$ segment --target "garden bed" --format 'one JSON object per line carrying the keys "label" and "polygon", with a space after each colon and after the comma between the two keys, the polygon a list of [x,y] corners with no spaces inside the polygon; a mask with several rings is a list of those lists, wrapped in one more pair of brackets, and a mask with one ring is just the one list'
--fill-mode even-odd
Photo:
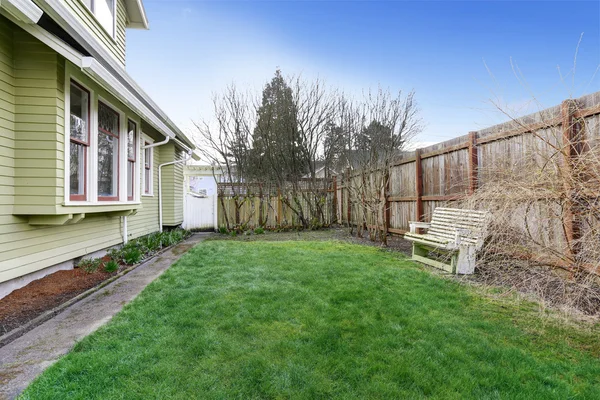
{"label": "garden bed", "polygon": [[[0,336],[27,324],[51,310],[114,277],[120,273],[154,256],[159,252],[181,241],[190,236],[190,232],[181,230],[176,230],[168,232],[157,233],[133,240],[122,248],[111,250],[108,255],[97,259],[84,259],[80,261],[75,269],[58,271],[34,281],[23,287],[14,291],[0,300]],[[112,269],[108,266],[111,261],[115,261],[116,269]],[[7,343],[0,343],[1,346]]]}

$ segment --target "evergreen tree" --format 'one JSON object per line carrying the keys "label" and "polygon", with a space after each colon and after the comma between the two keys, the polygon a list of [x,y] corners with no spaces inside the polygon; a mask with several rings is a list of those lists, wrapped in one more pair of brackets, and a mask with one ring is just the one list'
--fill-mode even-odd
{"label": "evergreen tree", "polygon": [[252,149],[250,153],[250,162],[253,178],[259,180],[282,181],[295,179],[301,176],[306,172],[302,160],[302,139],[298,131],[297,120],[297,108],[294,101],[293,93],[278,68],[273,79],[265,87],[262,94],[262,102],[257,111],[257,123],[253,133]]}

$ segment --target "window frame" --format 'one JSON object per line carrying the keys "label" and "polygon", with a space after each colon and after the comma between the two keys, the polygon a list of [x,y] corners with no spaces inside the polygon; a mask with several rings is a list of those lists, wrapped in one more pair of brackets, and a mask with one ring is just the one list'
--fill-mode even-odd
{"label": "window frame", "polygon": [[[64,167],[62,172],[63,180],[63,195],[62,206],[69,207],[88,207],[87,212],[93,213],[95,208],[107,210],[113,207],[120,209],[125,206],[136,208],[141,205],[141,196],[143,192],[142,179],[140,167],[142,160],[141,145],[140,141],[143,134],[141,129],[142,123],[140,116],[99,87],[94,83],[90,81],[75,67],[71,63],[67,63],[65,70],[64,87],[64,106],[63,155]],[[78,197],[71,199],[70,194],[70,164],[71,158],[70,149],[71,145],[70,136],[70,113],[71,107],[70,97],[71,81],[86,90],[90,95],[89,108],[89,145],[87,149],[86,170],[86,198]],[[119,155],[118,190],[117,195],[111,198],[99,200],[98,191],[98,110],[99,102],[103,104],[119,115]],[[126,174],[122,173],[123,169],[127,164],[127,139],[128,119],[136,124],[136,138],[135,142],[136,158],[134,165],[135,178],[133,199],[127,195],[127,183]]]}
{"label": "window frame", "polygon": [[106,34],[108,34],[110,38],[116,41],[117,22],[117,4],[118,0],[113,0],[112,31],[110,33],[97,16],[95,9],[95,2],[98,0],[90,0],[90,8],[83,0],[79,0],[83,5],[90,13],[93,17],[96,22]]}
{"label": "window frame", "polygon": [[[117,139],[117,170],[116,179],[117,183],[116,192],[116,196],[101,196],[97,192],[97,201],[102,202],[119,201],[121,197],[120,195],[121,183],[121,151],[122,143],[121,139],[122,133],[121,123],[122,119],[122,114],[119,110],[100,98],[97,100],[96,114],[99,114],[100,103],[101,104],[114,112],[117,117],[117,125],[118,133],[116,135],[99,127],[98,117],[96,120],[96,136],[99,137],[100,133],[109,135]],[[96,140],[96,162],[98,159],[98,140]],[[98,179],[96,179],[96,190],[98,187]],[[97,169],[99,171],[98,163],[96,163]]]}
{"label": "window frame", "polygon": [[[143,146],[149,145],[154,143],[153,139],[142,133],[141,138],[143,154],[143,161],[142,168],[144,173],[142,174],[143,178],[142,183],[139,187],[143,188],[141,195],[144,197],[153,197],[154,195],[153,189],[154,169],[154,148],[143,149]],[[150,171],[148,172],[149,179],[146,179],[146,170]],[[146,162],[149,158],[148,168],[146,168]],[[148,182],[148,192],[146,192],[146,185]],[[149,157],[146,157],[146,150],[149,154]]]}
{"label": "window frame", "polygon": [[[131,173],[127,170],[127,176],[125,180],[126,181],[127,191],[126,193],[127,201],[133,201],[137,198],[136,183],[137,179],[136,178],[137,172],[136,163],[137,165],[139,147],[138,142],[138,124],[130,118],[127,118],[127,128],[126,133],[127,137],[126,150],[126,162],[128,169],[131,163]],[[129,124],[133,124],[134,127],[133,132],[133,160],[129,156]],[[132,191],[132,195],[129,197],[129,179],[131,179]]]}
{"label": "window frame", "polygon": [[[84,142],[71,136],[70,127],[70,122],[69,123],[67,132],[70,139],[69,142],[69,153],[70,151],[70,147],[73,142],[84,147],[84,155],[83,159],[84,165],[83,180],[84,178],[83,189],[83,194],[74,195],[70,193],[70,173],[68,173],[69,179],[69,184],[67,187],[70,201],[87,201],[88,197],[88,166],[90,158],[91,145],[92,107],[92,92],[83,85],[73,79],[69,79],[68,83],[69,87],[69,109],[66,110],[69,116],[69,121],[70,121],[71,107],[70,99],[71,93],[71,86],[73,85],[83,92],[87,93],[88,97],[87,105],[88,109],[87,134],[87,142]],[[70,158],[69,160],[69,169],[70,167]]]}

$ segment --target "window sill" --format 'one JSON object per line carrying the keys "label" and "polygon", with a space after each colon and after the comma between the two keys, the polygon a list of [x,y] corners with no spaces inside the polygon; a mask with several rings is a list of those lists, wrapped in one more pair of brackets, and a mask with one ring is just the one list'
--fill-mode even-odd
{"label": "window sill", "polygon": [[95,214],[104,214],[108,216],[125,216],[137,214],[137,210],[142,209],[142,204],[138,202],[89,203],[83,202],[70,202],[62,205],[52,206],[40,206],[36,207],[30,206],[15,206],[13,214],[19,216],[28,217],[28,223],[31,225],[68,225],[75,224],[85,219],[86,215]]}

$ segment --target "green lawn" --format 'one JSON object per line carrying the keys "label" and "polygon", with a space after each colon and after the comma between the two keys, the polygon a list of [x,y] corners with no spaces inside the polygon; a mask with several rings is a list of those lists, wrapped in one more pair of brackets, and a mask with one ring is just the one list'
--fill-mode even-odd
{"label": "green lawn", "polygon": [[78,344],[74,350],[45,372],[22,396],[28,399],[159,399],[174,398],[181,399],[346,398],[414,398],[535,399],[600,398],[600,345],[597,332],[565,327],[547,318],[540,318],[533,305],[494,301],[452,281],[439,278],[398,255],[370,247],[334,242],[264,242],[208,241],[194,248],[104,327]]}

